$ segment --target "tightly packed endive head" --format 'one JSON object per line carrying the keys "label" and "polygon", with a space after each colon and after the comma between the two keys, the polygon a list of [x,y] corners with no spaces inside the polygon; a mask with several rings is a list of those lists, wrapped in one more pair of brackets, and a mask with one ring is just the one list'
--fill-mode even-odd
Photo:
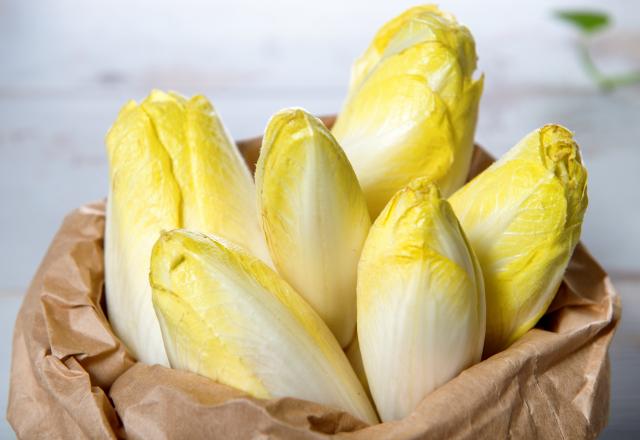
{"label": "tightly packed endive head", "polygon": [[114,330],[137,359],[144,362],[168,365],[159,327],[153,310],[148,280],[150,252],[161,231],[182,227],[220,235],[245,247],[268,261],[269,255],[258,224],[254,185],[249,171],[212,106],[202,95],[187,99],[179,95],[155,90],[139,104],[132,100],[124,106],[107,136],[106,143],[110,169],[110,187],[107,210],[105,243],[106,299],[110,322]]}
{"label": "tightly packed endive head", "polygon": [[377,423],[377,417],[346,357],[333,335],[318,315],[280,276],[261,261],[243,250],[220,239],[182,230],[176,230],[162,234],[152,251],[150,280],[153,290],[153,303],[160,322],[167,352],[172,367],[194,372],[239,389],[259,398],[270,398],[290,396],[313,401],[344,410],[369,423]]}
{"label": "tightly packed endive head", "polygon": [[371,45],[353,67],[349,93],[332,131],[352,163],[364,191],[372,218],[375,218],[395,192],[407,185],[413,178],[426,176],[438,185],[444,196],[448,196],[463,184],[467,174],[473,149],[473,140],[483,80],[473,78],[476,67],[475,43],[468,29],[457,23],[454,17],[441,11],[436,6],[418,6],[407,11],[384,25],[375,36]]}
{"label": "tightly packed endive head", "polygon": [[371,392],[381,419],[385,421],[403,418],[411,412],[428,393],[480,360],[484,340],[485,318],[484,288],[479,265],[448,202],[442,198],[436,186],[424,178],[417,178],[394,196],[373,224],[363,250],[359,265],[357,293],[358,335],[362,357]]}
{"label": "tightly packed endive head", "polygon": [[491,355],[505,348],[534,326],[547,309],[554,297],[580,235],[583,218],[588,203],[587,192],[587,173],[582,163],[579,149],[570,131],[558,125],[546,125],[528,135],[499,160],[453,195],[450,202],[465,231],[482,267],[485,283],[487,302],[487,329],[485,355]]}
{"label": "tightly packed endive head", "polygon": [[266,129],[256,170],[256,181],[261,223],[273,261],[279,272],[311,305],[327,324],[343,347],[347,346],[354,336],[356,324],[356,300],[355,296],[357,268],[360,253],[370,226],[370,220],[365,199],[355,174],[346,156],[329,131],[320,120],[301,109],[292,108],[280,111],[271,118]]}

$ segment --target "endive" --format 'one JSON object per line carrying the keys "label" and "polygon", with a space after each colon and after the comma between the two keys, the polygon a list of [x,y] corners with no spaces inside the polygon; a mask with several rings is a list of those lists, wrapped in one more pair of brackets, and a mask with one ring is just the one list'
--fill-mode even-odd
{"label": "endive", "polygon": [[485,354],[490,355],[505,348],[535,325],[545,312],[556,293],[571,255],[579,239],[583,217],[587,206],[587,173],[582,164],[578,146],[567,129],[557,125],[546,125],[528,135],[499,160],[453,195],[450,201],[479,259],[484,275],[487,300],[487,329]]}
{"label": "endive", "polygon": [[320,120],[300,109],[285,109],[274,115],[267,126],[256,170],[256,180],[262,225],[273,261],[279,272],[312,306],[328,325],[342,346],[346,347],[354,336],[356,320],[355,299],[357,264],[370,224],[366,202],[354,172],[346,156],[329,131]]}
{"label": "endive", "polygon": [[333,335],[313,309],[275,272],[258,259],[220,239],[182,230],[162,233],[152,252],[150,280],[153,290],[153,302],[158,316],[171,366],[197,373],[242,390],[258,398],[270,398],[290,396],[317,402],[347,411],[369,423],[376,423],[375,413],[347,359]]}
{"label": "endive", "polygon": [[485,318],[485,306],[482,276],[478,263],[448,202],[442,199],[436,186],[424,178],[418,178],[394,196],[373,224],[363,250],[358,272],[357,301],[358,325],[357,329],[362,357],[371,392],[382,421],[399,419],[409,414],[429,392],[456,376],[459,372],[480,360],[484,340]]}
{"label": "endive", "polygon": [[349,93],[332,131],[352,163],[366,196],[372,219],[380,212],[393,194],[417,177],[426,176],[437,184],[446,197],[464,183],[469,168],[473,147],[473,140],[483,79],[473,80],[476,63],[475,42],[467,28],[458,24],[454,17],[441,11],[436,6],[419,6],[411,9],[387,23],[379,30],[369,48],[353,67]]}
{"label": "endive", "polygon": [[362,359],[362,356],[358,339],[356,334],[351,343],[344,349],[346,355],[352,367],[364,389],[367,394],[367,396],[371,397],[371,394]]}
{"label": "endive", "polygon": [[268,258],[268,252],[258,224],[255,203],[255,188],[250,174],[210,103],[200,95],[188,100],[176,94],[153,91],[141,104],[131,101],[125,105],[107,136],[106,143],[110,167],[110,190],[108,199],[105,243],[106,299],[110,322],[116,333],[138,360],[148,363],[168,364],[157,319],[153,310],[148,280],[150,252],[161,230],[185,227],[218,234],[246,247],[262,258]]}

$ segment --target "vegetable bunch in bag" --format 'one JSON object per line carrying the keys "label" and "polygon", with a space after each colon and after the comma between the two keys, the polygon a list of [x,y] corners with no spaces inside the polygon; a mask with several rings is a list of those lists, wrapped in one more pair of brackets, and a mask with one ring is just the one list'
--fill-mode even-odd
{"label": "vegetable bunch in bag", "polygon": [[177,94],[154,91],[141,103],[130,102],[123,108],[107,138],[110,172],[105,251],[107,308],[113,329],[138,360],[195,372],[259,398],[290,396],[318,402],[350,413],[371,424],[406,417],[426,395],[482,359],[503,350],[536,325],[554,297],[579,236],[587,203],[586,172],[571,132],[559,125],[547,125],[530,133],[491,167],[463,186],[470,165],[483,78],[477,77],[475,45],[469,30],[432,5],[411,8],[383,26],[354,65],[347,100],[332,129],[301,108],[278,111],[267,124],[254,180],[212,105],[202,95],[187,99]]}

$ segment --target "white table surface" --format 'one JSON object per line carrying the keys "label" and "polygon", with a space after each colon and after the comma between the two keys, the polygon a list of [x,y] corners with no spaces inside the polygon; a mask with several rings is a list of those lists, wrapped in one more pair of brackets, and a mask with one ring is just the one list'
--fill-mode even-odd
{"label": "white table surface", "polygon": [[[114,0],[102,3],[65,0],[10,0],[0,5],[0,275],[0,411],[5,413],[12,327],[25,289],[64,214],[80,204],[104,197],[107,189],[107,170],[102,137],[126,99],[144,97],[151,88],[174,89],[186,94],[204,93],[213,101],[235,138],[260,134],[270,114],[285,106],[301,106],[320,115],[337,111],[345,94],[351,61],[363,50],[379,25],[413,3],[405,1],[385,2],[331,0],[322,2],[278,1],[179,2]],[[612,348],[612,402],[610,424],[602,438],[640,437],[640,257],[640,86],[633,86],[607,93],[596,90],[577,62],[574,31],[551,17],[554,9],[586,7],[607,10],[614,18],[614,26],[593,41],[594,57],[608,71],[640,68],[640,3],[631,1],[532,1],[524,2],[464,0],[440,3],[470,27],[476,38],[481,70],[487,75],[476,140],[498,156],[528,132],[547,122],[560,122],[576,132],[589,172],[590,205],[583,229],[583,241],[612,276],[623,300],[623,320]],[[0,425],[0,439],[14,436],[6,421]]]}

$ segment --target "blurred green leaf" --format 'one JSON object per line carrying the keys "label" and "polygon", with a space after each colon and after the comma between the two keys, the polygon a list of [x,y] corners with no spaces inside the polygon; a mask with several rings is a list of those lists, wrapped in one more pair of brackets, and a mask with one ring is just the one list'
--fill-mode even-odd
{"label": "blurred green leaf", "polygon": [[[603,73],[598,67],[593,60],[588,46],[589,38],[580,38],[577,43],[577,47],[582,66],[586,73],[603,91],[609,91],[619,87],[640,83],[640,71],[634,71],[612,75]],[[584,36],[588,36],[598,32],[610,25],[611,21],[609,15],[605,12],[581,10],[559,10],[554,13],[555,17],[575,27]]]}
{"label": "blurred green leaf", "polygon": [[565,11],[556,11],[556,17],[575,26],[582,32],[586,34],[591,34],[600,31],[609,25],[610,19],[606,13],[594,11],[563,10]]}

